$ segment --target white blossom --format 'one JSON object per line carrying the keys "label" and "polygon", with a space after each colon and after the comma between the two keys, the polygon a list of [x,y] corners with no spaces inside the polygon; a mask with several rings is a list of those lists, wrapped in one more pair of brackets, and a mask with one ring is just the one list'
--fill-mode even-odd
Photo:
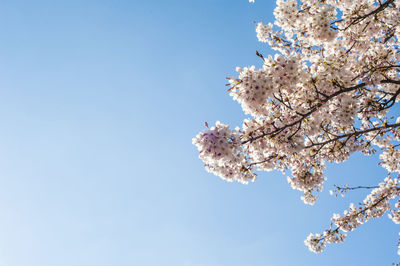
{"label": "white blossom", "polygon": [[[336,214],[332,216],[332,228],[325,230],[323,234],[310,234],[305,243],[312,252],[321,252],[328,243],[343,242],[347,234],[372,218],[382,217],[384,213],[389,212],[389,217],[396,223],[400,222],[399,202],[393,210],[390,201],[399,196],[398,178],[389,175],[400,174],[400,117],[390,112],[400,101],[400,51],[399,47],[400,33],[400,0],[389,0],[381,1],[369,0],[349,1],[277,0],[274,11],[275,23],[257,23],[256,32],[259,41],[267,44],[275,51],[274,55],[264,56],[257,52],[262,62],[262,67],[237,67],[238,76],[228,78],[230,96],[240,104],[247,117],[239,130],[232,130],[226,125],[217,122],[216,126],[198,134],[192,141],[198,148],[206,170],[226,180],[247,183],[255,180],[255,170],[291,172],[287,180],[291,187],[304,193],[301,198],[307,205],[315,203],[326,179],[324,173],[326,162],[340,163],[346,161],[355,151],[367,155],[378,153],[381,160],[380,165],[390,173],[359,205],[352,204],[342,215]],[[346,189],[335,191],[341,195],[352,189],[346,185]]]}

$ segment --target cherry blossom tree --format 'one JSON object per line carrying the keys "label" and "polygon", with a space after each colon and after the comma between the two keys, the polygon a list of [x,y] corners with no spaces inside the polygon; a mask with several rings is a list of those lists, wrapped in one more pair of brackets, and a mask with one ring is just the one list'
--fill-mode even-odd
{"label": "cherry blossom tree", "polygon": [[317,253],[322,251],[328,243],[343,242],[347,234],[372,218],[382,217],[386,212],[396,225],[400,223],[400,114],[394,112],[400,99],[400,0],[301,0],[277,0],[277,6],[274,11],[275,20],[274,24],[257,23],[256,29],[258,40],[266,43],[276,51],[276,55],[265,57],[257,52],[263,63],[262,68],[248,67],[237,67],[238,76],[228,78],[230,95],[238,102],[249,117],[243,121],[242,127],[233,129],[220,122],[197,135],[193,140],[200,153],[199,157],[205,164],[206,170],[228,181],[238,181],[245,184],[256,180],[256,171],[278,170],[291,173],[287,180],[292,188],[303,192],[302,200],[307,204],[314,204],[326,178],[324,172],[326,162],[345,162],[354,151],[368,155],[379,153],[380,165],[388,171],[380,183],[372,186],[344,187],[337,186],[332,194],[342,194],[353,189],[369,189],[371,193],[357,206],[352,203],[342,215],[334,214],[329,227],[322,233],[310,234],[305,241],[310,250]]}

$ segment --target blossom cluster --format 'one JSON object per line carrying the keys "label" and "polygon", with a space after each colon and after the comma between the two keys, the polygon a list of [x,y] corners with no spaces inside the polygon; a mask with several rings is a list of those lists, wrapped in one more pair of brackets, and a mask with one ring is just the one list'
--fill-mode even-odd
{"label": "blossom cluster", "polygon": [[[347,160],[353,153],[358,152],[368,155],[380,152],[381,166],[391,173],[400,174],[400,117],[393,116],[392,109],[400,102],[400,0],[377,1],[373,0],[345,1],[331,0],[318,1],[310,0],[278,0],[274,11],[275,23],[257,23],[256,30],[258,40],[269,45],[277,53],[273,56],[264,56],[257,52],[262,61],[261,66],[237,67],[238,76],[228,78],[230,96],[240,104],[245,114],[249,115],[243,122],[241,129],[230,130],[229,126],[217,122],[216,126],[198,134],[193,140],[200,153],[199,157],[204,162],[206,170],[226,180],[247,183],[256,179],[255,170],[269,171],[274,170],[291,173],[287,180],[291,187],[302,192],[301,199],[307,204],[314,204],[325,183],[324,169],[327,162],[341,163]],[[394,222],[400,221],[398,210],[391,210],[390,200],[399,196],[396,177],[387,179],[361,203],[361,209],[352,204],[344,215],[336,215],[331,219],[337,229],[328,229],[322,234],[311,234],[304,243],[313,251],[320,252],[329,243],[344,241],[346,234],[373,217],[380,217],[390,209],[390,216]]]}
{"label": "blossom cluster", "polygon": [[396,201],[398,202],[395,204],[395,208],[396,206],[397,210],[391,210],[392,213],[388,215],[391,220],[392,218],[392,221],[396,224],[400,224],[400,209],[399,211],[400,205],[400,201]]}
{"label": "blossom cluster", "polygon": [[256,70],[254,66],[247,68],[248,67],[242,68],[238,67],[237,70],[240,74],[238,79],[234,78],[228,79],[232,87],[230,94],[234,100],[238,101],[242,106],[243,110],[246,114],[250,114],[255,117],[265,117],[274,112],[273,107],[268,100],[269,98],[273,97],[274,93],[278,93],[279,88],[284,88],[289,93],[295,90],[297,82],[300,77],[298,74],[300,71],[301,65],[296,57],[285,57],[281,55],[276,55],[273,59],[271,56],[266,59],[262,68]]}
{"label": "blossom cluster", "polygon": [[382,167],[386,169],[390,172],[396,172],[400,173],[400,150],[391,147],[387,149],[380,155],[380,159],[383,161],[382,166]]}
{"label": "blossom cluster", "polygon": [[330,230],[325,230],[323,234],[314,234],[310,233],[310,234],[304,242],[305,244],[309,249],[311,251],[315,253],[319,253],[323,251],[326,246],[327,243],[336,243],[343,242],[347,236],[347,234],[343,233],[338,230],[334,230],[328,229]]}
{"label": "blossom cluster", "polygon": [[236,180],[242,183],[248,183],[248,181],[255,181],[256,176],[253,172],[252,174],[247,165],[246,159],[242,152],[240,142],[238,129],[236,130],[231,130],[228,125],[223,124],[217,121],[216,126],[198,134],[191,142],[196,145],[200,153],[199,157],[205,164],[206,170],[228,181],[232,181]]}
{"label": "blossom cluster", "polygon": [[[384,213],[391,210],[392,213],[388,215],[396,224],[400,223],[400,214],[398,210],[392,210],[391,207],[390,200],[396,197],[400,196],[400,184],[399,179],[392,179],[388,176],[384,181],[367,196],[359,207],[357,207],[351,203],[349,209],[344,211],[344,215],[334,214],[331,221],[337,226],[336,229],[330,229],[325,231],[323,235],[319,234],[310,234],[305,243],[311,251],[317,253],[322,252],[327,243],[343,242],[347,232],[352,231],[372,218],[382,217]],[[400,207],[400,203],[399,202],[395,204],[396,208]]]}

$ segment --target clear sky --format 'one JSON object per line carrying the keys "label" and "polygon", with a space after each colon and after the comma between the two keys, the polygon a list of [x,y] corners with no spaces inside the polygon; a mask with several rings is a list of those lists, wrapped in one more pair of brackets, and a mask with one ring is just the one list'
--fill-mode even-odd
{"label": "clear sky", "polygon": [[309,252],[303,242],[310,232],[321,232],[329,226],[329,220],[334,212],[342,212],[350,202],[363,199],[367,192],[356,192],[343,199],[336,199],[327,193],[333,184],[374,185],[386,175],[385,171],[376,165],[378,159],[356,155],[344,164],[328,166],[325,190],[314,207],[304,205],[300,199],[301,193],[290,188],[284,175],[276,172],[260,173],[257,183],[246,185],[225,182],[205,171],[191,140],[204,126],[205,121],[212,125],[217,120],[239,127],[244,116],[238,104],[231,99],[226,91],[225,77],[232,75],[236,66],[260,65],[260,59],[255,56],[255,49],[266,55],[272,52],[265,46],[257,42],[254,21],[271,21],[275,1],[257,0],[254,5],[245,0],[204,0],[200,1],[76,0],[0,1],[0,266],[270,266],[389,265],[400,260],[396,248],[399,228],[386,217],[372,221],[350,234],[344,244],[332,244],[320,255]]}

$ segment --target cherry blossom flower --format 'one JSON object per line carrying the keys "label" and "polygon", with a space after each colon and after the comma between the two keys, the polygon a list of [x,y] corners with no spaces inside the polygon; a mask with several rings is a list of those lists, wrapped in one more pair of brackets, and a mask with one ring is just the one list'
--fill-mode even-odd
{"label": "cherry blossom flower", "polygon": [[306,0],[277,0],[274,12],[275,23],[257,23],[256,32],[259,41],[267,44],[277,53],[273,56],[264,56],[257,52],[262,61],[261,67],[249,66],[236,68],[239,76],[228,78],[230,96],[240,104],[247,117],[243,122],[241,129],[230,130],[228,125],[217,122],[216,126],[198,134],[193,140],[200,153],[199,157],[204,162],[206,170],[226,180],[247,183],[256,179],[255,170],[291,172],[287,182],[291,187],[302,192],[301,198],[307,205],[315,203],[326,179],[324,173],[326,162],[342,163],[356,151],[368,155],[379,153],[380,165],[388,171],[388,176],[382,178],[382,182],[375,186],[339,187],[332,194],[343,194],[354,189],[372,189],[367,197],[358,205],[351,204],[343,215],[333,214],[331,227],[320,234],[310,234],[304,242],[312,252],[322,252],[328,243],[344,242],[347,234],[371,219],[382,217],[386,212],[395,223],[400,223],[400,203],[391,203],[400,196],[400,117],[392,111],[400,100],[400,0],[377,1],[373,0],[326,0],[322,1]]}

